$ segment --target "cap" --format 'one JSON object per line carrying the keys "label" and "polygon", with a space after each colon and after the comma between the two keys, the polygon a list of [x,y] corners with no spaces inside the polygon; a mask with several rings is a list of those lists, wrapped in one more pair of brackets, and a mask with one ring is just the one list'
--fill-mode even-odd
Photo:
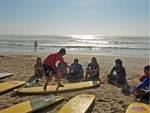
{"label": "cap", "polygon": [[142,67],[142,70],[150,70],[150,65],[146,65],[143,69]]}

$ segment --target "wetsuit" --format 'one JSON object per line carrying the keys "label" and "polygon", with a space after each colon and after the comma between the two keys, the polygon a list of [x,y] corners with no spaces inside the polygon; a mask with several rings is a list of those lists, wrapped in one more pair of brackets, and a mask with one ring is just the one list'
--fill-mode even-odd
{"label": "wetsuit", "polygon": [[142,82],[146,79],[148,75],[146,74],[142,75],[140,78],[141,83]]}
{"label": "wetsuit", "polygon": [[[150,76],[150,74],[142,83],[132,90],[134,90],[135,91],[145,87],[145,86],[149,86],[150,80],[149,82]],[[150,88],[149,87],[149,89],[150,89]]]}

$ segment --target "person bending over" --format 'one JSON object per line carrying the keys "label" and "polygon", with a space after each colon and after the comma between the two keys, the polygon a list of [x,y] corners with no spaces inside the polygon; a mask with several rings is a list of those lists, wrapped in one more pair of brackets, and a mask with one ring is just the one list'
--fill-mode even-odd
{"label": "person bending over", "polygon": [[60,83],[61,73],[57,67],[56,66],[57,61],[59,61],[67,67],[70,68],[72,67],[68,65],[64,62],[63,56],[66,54],[66,50],[63,48],[62,48],[58,51],[60,52],[53,53],[48,56],[44,61],[43,65],[44,71],[47,77],[48,77],[44,87],[43,88],[45,91],[46,89],[48,84],[51,80],[55,73],[56,74],[57,74],[58,87],[64,87],[64,85]]}

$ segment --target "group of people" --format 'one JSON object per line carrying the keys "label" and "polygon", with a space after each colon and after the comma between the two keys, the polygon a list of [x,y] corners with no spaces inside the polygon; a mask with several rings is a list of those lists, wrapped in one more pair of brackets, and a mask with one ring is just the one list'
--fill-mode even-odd
{"label": "group of people", "polygon": [[[44,61],[43,64],[41,58],[37,58],[36,64],[34,65],[34,69],[35,75],[31,77],[30,78],[28,82],[32,82],[33,81],[43,77],[45,74],[47,79],[43,88],[45,91],[46,89],[48,84],[51,80],[54,75],[58,75],[57,76],[58,87],[64,87],[64,85],[60,83],[61,75],[64,76],[66,76],[67,79],[75,79],[84,77],[84,73],[82,65],[80,64],[78,59],[74,59],[74,61],[70,66],[64,61],[63,56],[66,54],[66,50],[63,48],[61,48],[58,52],[50,54]],[[107,76],[108,82],[111,83],[125,83],[127,82],[126,77],[126,71],[124,67],[123,68],[123,63],[120,59],[116,59],[115,62],[116,65],[115,65]],[[140,77],[140,81],[142,82],[140,85],[133,89],[132,94],[134,94],[136,96],[148,96],[149,94],[150,89],[149,86],[149,79],[150,73],[149,75],[150,69],[148,64],[144,69],[144,75]],[[100,72],[99,74],[100,68],[100,67],[95,57],[92,57],[91,61],[92,62],[87,65],[85,76],[85,79],[90,78],[98,78],[99,80]],[[56,65],[58,61],[60,62],[57,67]],[[69,74],[67,69],[67,68],[69,68]],[[116,72],[116,75],[113,73]]]}
{"label": "group of people", "polygon": [[[84,77],[84,73],[82,64],[80,64],[78,59],[74,59],[74,62],[70,65],[75,68],[70,68],[69,72],[68,72],[66,67],[60,62],[58,65],[58,69],[60,70],[62,76],[66,76],[67,79],[76,79]],[[94,57],[92,57],[91,61],[92,62],[88,64],[86,68],[86,72],[85,76],[86,80],[88,78],[99,78],[99,74],[100,76],[99,72],[100,68],[96,58]]]}
{"label": "group of people", "polygon": [[[46,90],[48,84],[51,80],[54,75],[57,75],[58,86],[60,87],[64,87],[64,85],[60,83],[61,76],[66,76],[67,79],[76,79],[84,77],[84,73],[82,65],[80,64],[78,59],[74,59],[74,62],[73,62],[70,67],[64,60],[63,57],[66,53],[66,50],[63,48],[58,51],[60,52],[53,53],[48,56],[44,61],[43,64],[41,58],[37,58],[36,64],[32,67],[34,67],[34,74],[33,76],[29,78],[28,82],[33,82],[35,80],[36,83],[37,79],[42,79],[43,76],[46,75],[47,80],[45,84],[44,89]],[[90,64],[87,65],[85,78],[99,78],[99,72],[100,68],[98,63],[95,57],[93,57]],[[68,73],[67,67],[68,68],[70,68]],[[56,65],[59,60],[59,62],[57,66]]]}

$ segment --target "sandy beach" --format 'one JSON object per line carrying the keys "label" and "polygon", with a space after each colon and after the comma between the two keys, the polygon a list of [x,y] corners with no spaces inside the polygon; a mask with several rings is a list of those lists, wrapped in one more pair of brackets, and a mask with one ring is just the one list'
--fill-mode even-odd
{"label": "sandy beach", "polygon": [[[149,63],[149,59],[148,58],[138,57],[129,57],[117,56],[95,55],[89,55],[71,54],[67,54],[64,58],[67,63],[71,64],[75,58],[78,58],[81,65],[82,63],[84,70],[89,62],[90,62],[92,57],[96,57],[98,62],[100,66],[100,77],[101,83],[99,87],[70,92],[61,93],[57,94],[60,96],[64,96],[65,100],[61,102],[50,107],[48,107],[36,112],[37,113],[57,113],[58,110],[67,102],[75,96],[83,93],[92,94],[96,96],[95,101],[93,105],[89,110],[88,113],[125,113],[125,111],[129,104],[139,101],[148,104],[148,101],[143,99],[141,100],[137,100],[129,91],[140,83],[139,81],[139,77],[143,74],[143,70],[140,68],[142,68]],[[0,73],[5,72],[15,73],[14,74],[14,75],[7,78],[1,79],[0,78],[0,83],[13,80],[26,81],[33,75],[33,69],[32,67],[35,62],[37,57],[41,57],[42,59],[46,58],[49,53],[14,53],[8,52],[10,53],[0,53]],[[124,85],[118,84],[116,85],[108,84],[106,75],[110,72],[115,63],[114,62],[116,58],[120,58],[123,62],[123,66],[125,67],[127,75],[128,87]],[[11,106],[30,99],[41,96],[42,95],[24,95],[18,94],[12,95],[14,94],[13,90],[8,92],[1,95],[0,96],[0,110],[7,108]],[[61,79],[62,83],[68,83],[68,81],[64,79]],[[56,84],[55,79],[54,77],[52,81],[50,84]],[[42,85],[47,80],[45,79],[41,80]]]}

